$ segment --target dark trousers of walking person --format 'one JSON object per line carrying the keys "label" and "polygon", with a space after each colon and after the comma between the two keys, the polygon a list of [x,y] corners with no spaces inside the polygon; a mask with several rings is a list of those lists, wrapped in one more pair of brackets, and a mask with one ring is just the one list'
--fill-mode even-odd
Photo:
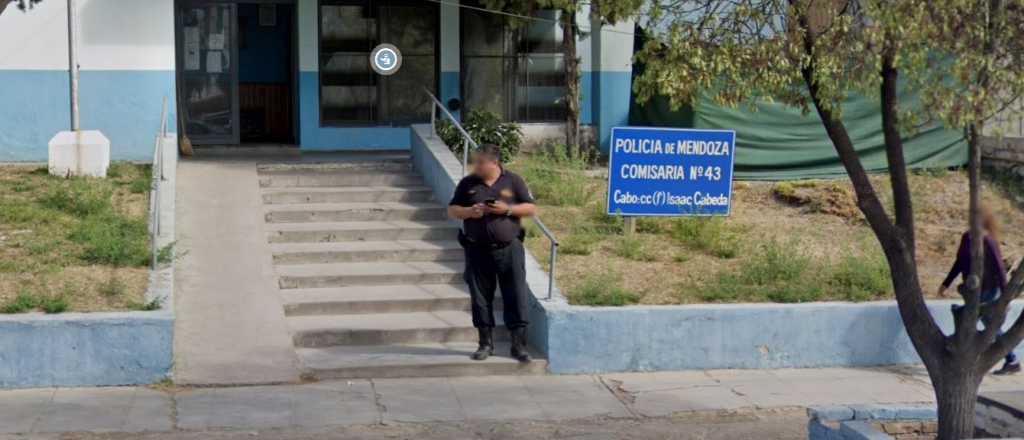
{"label": "dark trousers of walking person", "polygon": [[530,360],[526,348],[526,328],[528,324],[528,288],[525,281],[525,250],[523,244],[519,239],[502,246],[470,245],[465,246],[466,268],[464,277],[471,293],[473,325],[480,331],[480,350],[474,354],[474,359],[482,360],[493,352],[492,330],[496,326],[493,306],[497,288],[500,287],[503,306],[503,319],[512,339],[511,356],[525,363]]}
{"label": "dark trousers of walking person", "polygon": [[[982,292],[979,298],[979,320],[986,328],[991,324],[994,304],[1001,296],[1001,289],[995,289],[986,292]],[[995,373],[996,375],[1012,373],[1020,370],[1020,364],[1017,356],[1012,349],[1004,358],[1004,364],[1003,368]],[[959,315],[965,307],[959,304],[951,305],[954,315]],[[996,335],[1001,336],[1005,333],[999,328]]]}

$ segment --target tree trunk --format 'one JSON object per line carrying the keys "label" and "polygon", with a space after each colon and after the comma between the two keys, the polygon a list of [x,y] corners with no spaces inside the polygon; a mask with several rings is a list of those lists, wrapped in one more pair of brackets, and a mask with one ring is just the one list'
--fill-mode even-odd
{"label": "tree trunk", "polygon": [[974,438],[975,414],[975,409],[977,394],[980,382],[976,376],[972,365],[965,365],[951,362],[942,373],[938,381],[934,385],[936,392],[938,411],[938,433],[937,440],[957,440]]}
{"label": "tree trunk", "polygon": [[564,62],[566,89],[566,147],[573,157],[579,157],[580,151],[580,142],[579,138],[580,126],[580,91],[576,36],[577,23],[575,10],[563,10],[561,18],[563,34]]}

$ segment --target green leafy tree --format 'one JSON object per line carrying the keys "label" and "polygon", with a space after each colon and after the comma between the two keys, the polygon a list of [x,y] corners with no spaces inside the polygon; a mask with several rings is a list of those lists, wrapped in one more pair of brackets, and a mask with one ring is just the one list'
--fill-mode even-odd
{"label": "green leafy tree", "polygon": [[[667,95],[675,106],[693,102],[700,96],[710,96],[723,105],[742,105],[758,100],[781,101],[818,115],[856,191],[859,207],[884,250],[892,276],[899,311],[906,329],[931,378],[938,402],[939,439],[948,440],[972,437],[975,397],[984,375],[1024,337],[1024,317],[1018,318],[1003,336],[996,331],[1005,323],[1008,306],[1024,287],[1024,269],[1019,264],[999,301],[982,308],[980,297],[983,254],[979,213],[981,152],[979,139],[986,121],[1024,94],[1024,0],[655,0],[645,5],[645,26],[652,38],[636,57],[648,67],[633,85],[641,101],[657,95]],[[947,335],[941,330],[927,307],[916,264],[915,224],[902,136],[926,123],[941,123],[964,132],[969,146],[970,213],[968,221],[972,238],[972,270],[959,290],[966,305],[954,318],[956,330]],[[861,163],[842,118],[842,101],[852,92],[878,97],[894,203],[890,211],[884,206]],[[917,108],[901,107],[897,85],[918,92],[924,104]],[[978,331],[979,316],[984,313],[992,319],[989,327]]]}
{"label": "green leafy tree", "polygon": [[581,33],[577,17],[581,6],[589,4],[594,12],[594,18],[609,23],[613,23],[621,19],[635,15],[645,0],[592,0],[588,2],[580,0],[481,0],[487,9],[504,12],[510,14],[510,25],[521,26],[538,10],[556,10],[561,12],[559,20],[562,30],[566,94],[564,98],[566,109],[566,143],[571,153],[578,157],[580,153],[580,104],[581,100],[579,58],[577,48],[577,39]]}

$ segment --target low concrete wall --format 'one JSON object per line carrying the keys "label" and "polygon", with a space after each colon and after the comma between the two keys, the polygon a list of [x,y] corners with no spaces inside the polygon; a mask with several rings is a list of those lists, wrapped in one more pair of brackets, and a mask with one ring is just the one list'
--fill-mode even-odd
{"label": "low concrete wall", "polygon": [[1005,137],[1001,138],[991,137],[987,137],[982,139],[982,148],[985,165],[991,167],[1009,172],[1018,176],[1019,178],[1024,179],[1024,137]]}
{"label": "low concrete wall", "polygon": [[[0,388],[134,385],[155,383],[169,376],[173,362],[173,264],[164,264],[151,271],[147,300],[160,299],[164,307],[160,311],[140,312],[44,315],[36,314],[0,316]],[[177,157],[176,138],[169,137],[159,141],[164,143],[164,180],[160,181],[160,202],[156,207],[162,223],[156,241],[158,249],[174,241],[174,182]]]}
{"label": "low concrete wall", "polygon": [[171,312],[155,312],[13,316],[0,316],[0,373],[0,388],[21,388],[67,386],[92,386],[145,384],[157,382],[168,376],[172,362],[172,348],[173,317]]}
{"label": "low concrete wall", "polygon": [[[548,354],[551,371],[561,373],[590,373],[620,371],[642,371],[737,368],[744,369],[828,367],[914,364],[920,361],[907,336],[894,302],[780,304],[697,305],[675,306],[585,307],[553,301],[545,303],[548,331]],[[947,331],[952,331],[951,301],[934,301],[930,308],[937,322]],[[1013,305],[1011,316],[1016,317],[1022,308],[1020,303]]]}
{"label": "low concrete wall", "polygon": [[[551,145],[565,144],[565,123],[524,123],[519,125],[523,135],[523,143],[522,150],[525,152],[537,152]],[[593,151],[598,151],[597,128],[592,125],[581,125],[580,130],[580,142],[582,146]]]}
{"label": "low concrete wall", "polygon": [[851,405],[849,406],[828,406],[808,408],[808,440],[897,440],[909,438],[935,437],[937,415],[935,405]]}
{"label": "low concrete wall", "polygon": [[[736,368],[745,369],[796,368],[913,364],[921,362],[904,330],[895,302],[839,303],[591,307],[570,305],[556,288],[551,298],[547,298],[548,275],[532,256],[527,255],[527,280],[532,293],[530,339],[532,345],[546,354],[551,373],[602,373],[606,372]],[[450,196],[461,173],[461,164],[439,139],[431,137],[429,125],[413,126],[411,143],[414,165],[434,190],[436,197],[444,199]],[[932,301],[932,314],[945,331],[952,331],[951,301]],[[1016,302],[1011,311],[1011,319],[1020,313],[1022,304]]]}

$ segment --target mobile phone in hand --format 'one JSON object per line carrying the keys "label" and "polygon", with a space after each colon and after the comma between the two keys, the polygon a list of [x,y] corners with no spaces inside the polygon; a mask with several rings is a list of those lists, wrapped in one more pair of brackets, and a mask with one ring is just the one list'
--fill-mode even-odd
{"label": "mobile phone in hand", "polygon": [[498,200],[494,199],[486,199],[485,202],[486,205],[492,206],[496,204]]}

